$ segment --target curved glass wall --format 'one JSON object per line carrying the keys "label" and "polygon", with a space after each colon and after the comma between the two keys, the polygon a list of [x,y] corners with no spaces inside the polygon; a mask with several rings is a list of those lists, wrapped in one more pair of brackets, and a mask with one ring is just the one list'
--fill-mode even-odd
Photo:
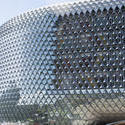
{"label": "curved glass wall", "polygon": [[125,81],[125,5],[125,1],[105,0],[99,1],[84,2],[80,2],[37,9],[33,11],[22,14],[12,19],[0,27],[0,120],[1,124],[12,123],[18,124],[18,122],[29,124],[59,125],[76,125],[89,124],[95,121],[105,121],[103,122],[115,121],[125,119],[124,115],[125,113],[124,97]]}

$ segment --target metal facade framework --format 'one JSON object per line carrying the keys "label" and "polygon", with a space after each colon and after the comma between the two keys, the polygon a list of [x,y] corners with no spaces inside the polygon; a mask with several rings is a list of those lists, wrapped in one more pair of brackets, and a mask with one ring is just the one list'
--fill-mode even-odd
{"label": "metal facade framework", "polygon": [[19,121],[24,122],[41,123],[47,125],[79,125],[88,124],[96,120],[108,122],[107,121],[120,120],[125,119],[125,0],[92,0],[94,1],[72,3],[50,7],[40,8],[20,15],[12,19],[0,27],[0,122],[15,122]]}

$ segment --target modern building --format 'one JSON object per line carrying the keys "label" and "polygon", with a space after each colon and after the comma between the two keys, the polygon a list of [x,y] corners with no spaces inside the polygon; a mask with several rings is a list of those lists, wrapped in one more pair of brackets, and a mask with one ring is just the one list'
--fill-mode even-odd
{"label": "modern building", "polygon": [[125,119],[125,0],[92,0],[88,1],[84,1],[36,9],[32,11],[24,13],[11,19],[0,27],[0,123],[6,122],[10,123],[21,122],[29,122],[47,125],[86,125],[97,121],[106,123]]}

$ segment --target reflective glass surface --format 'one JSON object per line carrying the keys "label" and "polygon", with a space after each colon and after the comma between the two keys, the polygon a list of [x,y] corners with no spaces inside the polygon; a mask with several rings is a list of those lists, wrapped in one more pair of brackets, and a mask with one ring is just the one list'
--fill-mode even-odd
{"label": "reflective glass surface", "polygon": [[113,121],[114,118],[120,120],[125,119],[125,1],[107,0],[98,1],[94,1],[72,3],[61,5],[37,9],[20,15],[10,20],[0,27],[0,120],[1,124],[6,124],[15,123],[16,125],[21,123],[23,124],[62,125],[87,125],[95,121]]}

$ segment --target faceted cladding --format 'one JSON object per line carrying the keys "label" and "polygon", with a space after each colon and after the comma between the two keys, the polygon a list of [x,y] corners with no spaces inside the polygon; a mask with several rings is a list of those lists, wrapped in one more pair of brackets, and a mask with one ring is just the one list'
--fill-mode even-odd
{"label": "faceted cladding", "polygon": [[98,0],[94,1],[73,3],[65,5],[56,6],[37,9],[33,11],[25,13],[12,19],[0,27],[0,122],[15,122],[19,121],[23,122],[27,121],[30,123],[39,123],[53,125],[80,125],[87,124],[96,120],[111,121],[116,120],[125,119],[125,0]]}

